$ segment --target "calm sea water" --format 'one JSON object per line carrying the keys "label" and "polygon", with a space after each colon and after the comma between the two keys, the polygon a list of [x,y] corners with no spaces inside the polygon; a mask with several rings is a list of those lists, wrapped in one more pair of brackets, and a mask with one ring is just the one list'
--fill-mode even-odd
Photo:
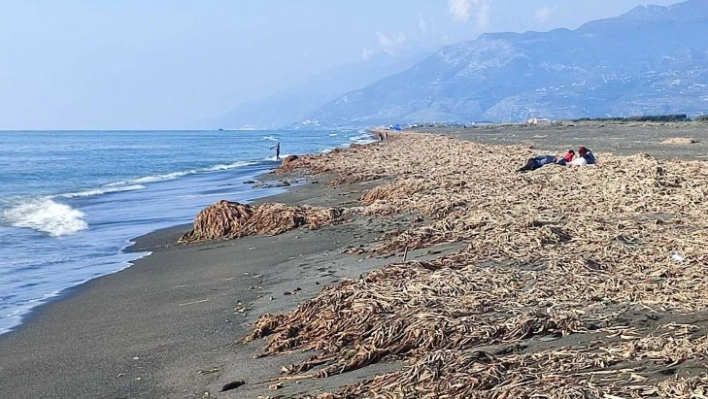
{"label": "calm sea water", "polygon": [[61,291],[94,278],[115,272],[129,266],[129,262],[146,254],[122,253],[134,238],[158,229],[192,221],[195,215],[206,205],[222,199],[244,202],[276,193],[278,189],[254,189],[244,182],[278,165],[271,149],[275,141],[281,142],[281,155],[323,152],[355,142],[370,141],[371,137],[363,132],[349,131],[99,131],[46,132],[0,132],[0,335],[18,326],[31,309],[57,296]]}

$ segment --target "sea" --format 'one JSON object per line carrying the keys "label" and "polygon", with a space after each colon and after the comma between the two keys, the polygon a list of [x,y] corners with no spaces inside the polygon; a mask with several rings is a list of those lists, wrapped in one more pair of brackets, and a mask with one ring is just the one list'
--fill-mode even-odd
{"label": "sea", "polygon": [[24,318],[35,308],[57,298],[66,290],[92,279],[122,270],[147,253],[125,252],[135,238],[159,229],[192,222],[197,213],[206,206],[221,199],[245,203],[280,192],[285,188],[259,188],[251,182],[258,176],[278,166],[272,146],[279,141],[281,145],[281,158],[291,154],[315,154],[356,143],[372,142],[373,138],[364,131],[335,130],[329,131],[0,131],[0,335],[20,326]]}

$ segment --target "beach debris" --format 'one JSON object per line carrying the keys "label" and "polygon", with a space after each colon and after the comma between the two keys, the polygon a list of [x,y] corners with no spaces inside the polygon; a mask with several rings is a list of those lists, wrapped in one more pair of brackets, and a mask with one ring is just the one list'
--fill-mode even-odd
{"label": "beach debris", "polygon": [[206,375],[215,373],[221,371],[221,368],[217,367],[214,367],[214,368],[203,370],[201,369],[197,371],[197,374],[200,375]]}
{"label": "beach debris", "polygon": [[688,145],[697,143],[697,140],[693,139],[694,138],[680,137],[674,137],[665,140],[661,142],[661,144],[668,145]]}
{"label": "beach debris", "polygon": [[361,216],[385,218],[410,213],[422,216],[421,223],[382,235],[374,247],[354,248],[379,257],[459,241],[464,248],[428,261],[392,259],[392,263],[354,279],[333,283],[289,313],[261,315],[244,341],[266,338],[263,357],[296,350],[315,351],[312,357],[283,368],[283,381],[320,378],[353,371],[381,361],[406,360],[402,369],[333,391],[303,398],[519,398],[542,397],[556,399],[577,398],[708,397],[708,375],[694,372],[708,362],[708,338],[704,326],[669,322],[682,313],[703,321],[708,310],[707,254],[704,248],[708,238],[708,173],[705,162],[672,160],[660,161],[648,155],[618,156],[602,153],[602,161],[592,168],[576,169],[556,167],[524,175],[513,174],[515,165],[507,159],[526,159],[534,154],[527,146],[489,146],[435,135],[411,134],[392,137],[385,145],[304,157],[295,164],[314,172],[334,174],[336,184],[364,180],[396,170],[395,177],[362,195],[356,210]]}
{"label": "beach debris", "polygon": [[210,302],[210,300],[208,299],[202,299],[204,300],[200,300],[184,303],[179,304],[178,306],[185,306],[197,304],[208,302]]}
{"label": "beach debris", "polygon": [[282,388],[283,386],[283,384],[281,383],[277,383],[275,384],[270,384],[268,388],[270,390],[278,390]]}
{"label": "beach debris", "polygon": [[237,380],[228,383],[224,385],[223,386],[219,392],[223,392],[235,389],[245,384],[245,381],[241,380]]}
{"label": "beach debris", "polygon": [[254,235],[276,235],[297,228],[315,228],[340,222],[345,214],[344,210],[339,208],[328,208],[308,206],[291,206],[280,203],[269,203],[253,206],[222,200],[207,207],[198,214],[194,221],[192,229],[180,238],[179,243],[187,243],[239,238]]}
{"label": "beach debris", "polygon": [[281,164],[280,167],[281,170],[287,170],[293,166],[293,162],[300,158],[296,155],[288,155],[283,159]]}

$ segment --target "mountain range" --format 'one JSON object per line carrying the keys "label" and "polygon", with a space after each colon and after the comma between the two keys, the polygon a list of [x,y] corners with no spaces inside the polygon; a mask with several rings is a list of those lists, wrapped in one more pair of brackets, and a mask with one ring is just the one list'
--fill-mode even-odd
{"label": "mountain range", "polygon": [[515,122],[531,118],[568,119],[587,117],[621,117],[641,115],[676,114],[699,115],[708,111],[708,25],[708,0],[689,0],[670,6],[640,6],[618,17],[591,21],[574,30],[558,29],[546,32],[504,33],[486,33],[477,39],[444,47],[435,52],[410,52],[402,56],[383,53],[369,60],[334,68],[288,89],[257,101],[238,105],[226,114],[206,122],[207,127],[274,129],[357,127],[402,123],[472,123],[476,121]]}
{"label": "mountain range", "polygon": [[261,129],[277,129],[298,122],[295,126],[307,125],[306,118],[318,108],[347,92],[364,87],[380,79],[407,69],[432,53],[421,48],[415,49],[411,48],[394,54],[384,52],[374,55],[368,60],[338,66],[311,77],[291,87],[256,101],[246,102],[238,105],[223,115],[198,123],[198,128]]}
{"label": "mountain range", "polygon": [[686,113],[690,115],[703,114],[708,108],[708,24],[708,0],[690,0],[670,6],[640,6],[619,17],[589,22],[574,30],[558,29],[549,32],[497,33],[483,34],[478,39],[445,47],[406,70],[335,98],[307,115],[306,124],[324,127],[350,127],[400,123],[448,122],[467,123],[483,120],[499,122],[522,121],[532,117],[553,119]]}

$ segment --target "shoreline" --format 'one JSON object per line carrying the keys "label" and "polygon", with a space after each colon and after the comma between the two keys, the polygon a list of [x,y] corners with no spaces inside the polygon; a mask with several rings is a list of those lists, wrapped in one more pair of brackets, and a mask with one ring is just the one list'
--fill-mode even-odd
{"label": "shoreline", "polygon": [[[221,280],[235,279],[244,273],[255,274],[266,265],[256,259],[248,259],[258,265],[250,269],[244,264],[244,271],[234,272],[229,270],[230,247],[237,246],[248,252],[251,245],[262,245],[273,237],[248,237],[236,243],[227,241],[159,249],[152,246],[153,253],[134,262],[132,266],[115,273],[94,279],[68,290],[60,299],[37,308],[21,327],[6,334],[0,340],[0,374],[4,383],[0,392],[9,397],[127,397],[161,397],[157,381],[137,374],[130,374],[142,367],[139,360],[150,357],[145,352],[160,351],[162,339],[169,340],[170,329],[183,328],[192,330],[180,338],[210,334],[218,349],[209,348],[215,356],[220,351],[228,351],[239,327],[240,315],[224,311],[235,308],[237,300],[248,302],[258,299],[249,292],[250,285],[224,298],[213,299],[196,296],[188,290],[175,288],[182,284],[164,285],[163,291],[182,291],[168,302],[156,295],[134,290],[119,292],[113,288],[121,285],[123,291],[143,280],[148,286],[155,285],[155,280],[169,279],[170,272],[164,266],[178,263],[180,257],[193,261],[207,252],[213,252],[206,261],[219,264],[214,269],[212,279]],[[223,325],[214,325],[215,321],[206,319],[201,314],[188,311],[189,317],[179,317],[191,321],[190,327],[174,325],[157,340],[152,336],[161,329],[157,324],[144,330],[137,326],[150,321],[129,313],[131,308],[138,312],[143,301],[147,301],[153,317],[159,317],[155,310],[178,312],[191,307],[208,308],[213,314],[223,314]],[[91,313],[113,308],[106,295],[114,300],[132,303],[128,308],[110,310],[114,315],[108,318],[102,317],[89,328],[79,325],[79,319],[97,317]],[[136,241],[154,240],[158,243],[182,230],[179,225],[143,236]],[[180,265],[180,280],[191,285],[202,279],[200,272],[189,265]],[[82,359],[70,365],[77,371],[52,370],[46,351],[51,359],[69,358]],[[84,348],[83,339],[115,341],[106,349],[93,345],[89,351]],[[104,355],[101,363],[115,363],[97,372],[90,369]],[[221,291],[229,291],[227,281],[208,284],[219,286]],[[273,261],[272,257],[265,253],[256,253],[254,257]],[[288,192],[271,197],[287,201]],[[28,362],[24,357],[31,352],[37,358]],[[57,378],[57,373],[69,375],[69,381]],[[49,377],[44,382],[40,371],[44,368]],[[72,391],[75,384],[83,387],[79,393]],[[146,344],[153,347],[149,351],[138,349]],[[135,295],[137,300],[128,299],[124,295]],[[169,353],[161,362],[169,363]],[[125,350],[115,344],[122,341]],[[179,302],[175,310],[172,301]],[[203,330],[204,324],[212,326]],[[94,375],[89,380],[85,375]],[[199,303],[207,298],[209,302]]]}
{"label": "shoreline", "polygon": [[[135,239],[138,250],[153,248],[152,254],[120,272],[97,278],[81,285],[81,290],[70,297],[44,306],[26,330],[7,333],[12,342],[0,336],[0,379],[10,382],[0,389],[10,397],[202,397],[206,392],[226,398],[254,397],[268,391],[268,378],[278,377],[280,366],[300,361],[307,355],[297,351],[252,361],[253,356],[261,352],[261,343],[244,345],[232,343],[250,331],[249,325],[259,314],[288,312],[303,301],[319,294],[322,288],[393,262],[397,258],[343,254],[347,248],[367,248],[384,233],[408,228],[412,220],[405,216],[371,221],[361,219],[316,230],[295,230],[273,237],[247,237],[242,239],[164,248],[164,241],[184,232],[182,225],[156,231]],[[285,193],[259,199],[253,203],[276,201],[288,203],[330,206],[350,205],[366,191],[386,181],[376,180],[328,186],[323,175],[316,175],[319,182],[290,187]],[[401,364],[384,362],[335,377],[303,381],[273,393],[293,394],[337,390],[340,386],[357,382],[374,374],[392,372],[401,368]],[[459,244],[411,250],[409,259],[423,260],[437,258],[460,248]],[[248,384],[234,391],[219,393],[223,384],[240,379]],[[705,134],[691,151],[703,152]],[[598,152],[606,151],[602,146],[594,145]],[[561,148],[569,143],[562,141],[555,146]],[[442,133],[449,137],[456,135],[450,131]]]}

